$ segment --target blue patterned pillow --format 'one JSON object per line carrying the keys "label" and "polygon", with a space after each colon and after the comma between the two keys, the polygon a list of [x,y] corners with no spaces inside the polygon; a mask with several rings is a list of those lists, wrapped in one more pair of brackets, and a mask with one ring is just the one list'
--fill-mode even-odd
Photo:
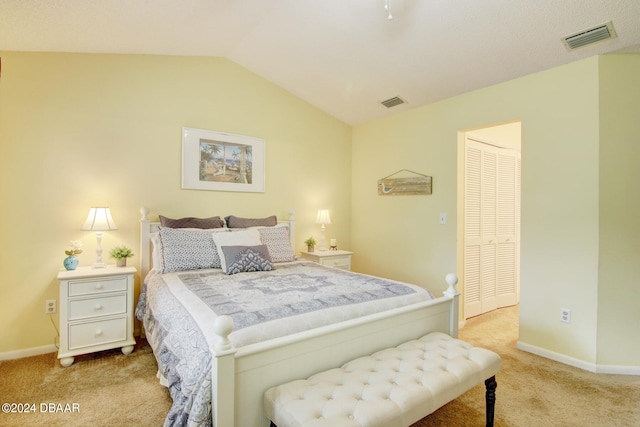
{"label": "blue patterned pillow", "polygon": [[[153,267],[158,268],[160,273],[213,268],[221,268],[221,261],[212,237],[212,230],[196,229],[189,229],[181,228],[177,229],[161,227],[158,234],[158,239],[160,243],[160,250],[159,252],[161,260],[160,265]],[[228,233],[227,229],[214,229],[219,233]]]}
{"label": "blue patterned pillow", "polygon": [[260,245],[256,246],[222,246],[222,251],[224,255],[226,267],[225,273],[229,275],[245,272],[266,271],[270,271],[274,269],[273,264],[270,258],[266,245]]}

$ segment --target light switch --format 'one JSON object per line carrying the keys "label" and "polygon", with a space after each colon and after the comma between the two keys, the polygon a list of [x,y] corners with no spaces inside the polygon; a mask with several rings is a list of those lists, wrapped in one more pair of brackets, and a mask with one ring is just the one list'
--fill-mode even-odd
{"label": "light switch", "polygon": [[447,217],[446,213],[440,213],[439,222],[442,225],[446,225],[447,221]]}

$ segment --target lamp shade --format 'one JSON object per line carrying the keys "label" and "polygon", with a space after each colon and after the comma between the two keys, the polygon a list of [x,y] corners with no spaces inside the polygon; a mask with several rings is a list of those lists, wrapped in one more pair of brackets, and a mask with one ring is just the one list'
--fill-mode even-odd
{"label": "lamp shade", "polygon": [[117,227],[111,216],[110,209],[107,207],[91,207],[89,213],[85,222],[81,229],[81,230],[96,231],[108,231],[117,229]]}
{"label": "lamp shade", "polygon": [[316,223],[325,225],[326,224],[331,224],[331,222],[330,215],[328,210],[319,210],[317,214]]}

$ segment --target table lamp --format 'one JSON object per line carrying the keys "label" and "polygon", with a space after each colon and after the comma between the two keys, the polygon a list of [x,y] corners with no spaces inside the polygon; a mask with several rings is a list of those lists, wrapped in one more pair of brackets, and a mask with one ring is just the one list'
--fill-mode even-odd
{"label": "table lamp", "polygon": [[112,218],[109,207],[91,207],[89,213],[85,222],[81,229],[81,230],[92,231],[96,232],[97,245],[96,250],[96,261],[92,268],[103,268],[107,266],[102,260],[102,250],[101,243],[103,231],[117,230],[117,227]]}
{"label": "table lamp", "polygon": [[316,223],[321,225],[321,233],[322,231],[321,240],[321,247],[318,249],[321,251],[325,251],[327,250],[325,238],[325,225],[331,224],[330,214],[328,210],[319,210],[317,214]]}

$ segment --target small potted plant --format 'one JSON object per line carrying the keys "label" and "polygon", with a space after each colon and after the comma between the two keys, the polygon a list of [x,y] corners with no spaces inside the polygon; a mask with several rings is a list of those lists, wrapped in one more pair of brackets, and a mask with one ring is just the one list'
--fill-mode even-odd
{"label": "small potted plant", "polygon": [[314,251],[314,247],[316,244],[316,242],[314,238],[313,237],[309,237],[308,239],[303,242],[307,245],[308,252],[312,252]]}
{"label": "small potted plant", "polygon": [[135,256],[131,249],[125,246],[119,246],[111,249],[110,256],[116,260],[116,264],[118,267],[122,267],[126,266],[126,259],[130,257]]}

